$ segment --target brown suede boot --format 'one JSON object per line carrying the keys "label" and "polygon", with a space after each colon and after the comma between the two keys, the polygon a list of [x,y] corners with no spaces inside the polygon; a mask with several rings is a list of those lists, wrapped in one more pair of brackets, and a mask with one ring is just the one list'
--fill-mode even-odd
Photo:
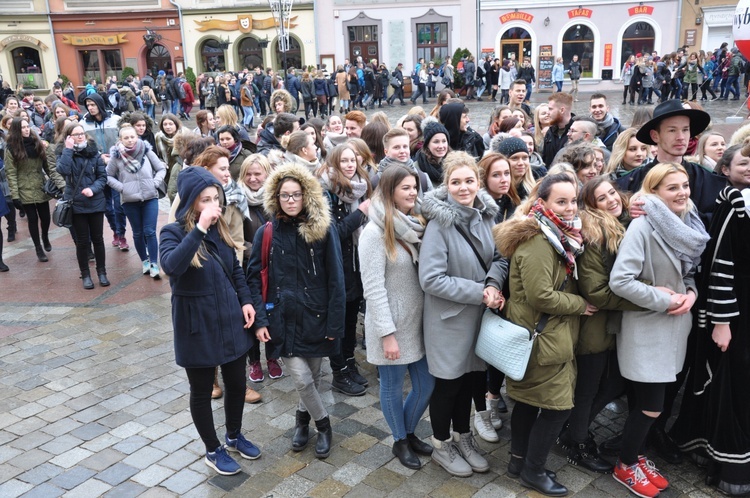
{"label": "brown suede boot", "polygon": [[211,395],[212,399],[218,399],[222,397],[223,395],[223,391],[218,382],[218,366],[215,370],[215,375],[212,393]]}

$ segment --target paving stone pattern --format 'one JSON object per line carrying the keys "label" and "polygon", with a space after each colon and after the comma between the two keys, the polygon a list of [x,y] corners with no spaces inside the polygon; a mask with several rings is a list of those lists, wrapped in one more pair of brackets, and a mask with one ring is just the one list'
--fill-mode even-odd
{"label": "paving stone pattern", "polygon": [[[506,474],[510,433],[507,414],[498,444],[479,443],[491,464],[490,472],[462,479],[450,476],[424,456],[422,470],[405,469],[392,457],[390,432],[380,410],[375,367],[366,363],[363,350],[356,350],[361,369],[370,382],[367,395],[353,399],[331,391],[328,365],[321,388],[332,419],[334,448],[330,457],[321,461],[314,457],[314,436],[307,450],[295,454],[290,446],[297,396],[289,376],[252,385],[263,395],[263,403],[245,406],[242,431],[264,451],[260,460],[240,460],[243,472],[236,476],[218,476],[203,463],[204,449],[192,424],[188,410],[189,387],[184,371],[175,365],[172,344],[169,286],[166,279],[158,282],[141,275],[137,255],[106,248],[112,288],[82,291],[75,266],[75,251],[67,231],[55,228],[51,233],[54,249],[47,264],[37,263],[24,219],[19,221],[18,241],[5,245],[4,259],[12,269],[0,277],[5,292],[0,312],[0,497],[184,496],[189,497],[249,496],[254,497],[496,497],[539,496]],[[555,448],[547,464],[576,497],[629,496],[628,492],[608,475],[599,475],[567,464],[563,454]],[[698,497],[715,496],[715,491],[703,484],[703,474],[690,464],[673,466],[655,459],[673,485],[662,494],[667,498],[682,496]],[[605,410],[596,420],[593,431],[599,441],[621,429],[625,417]],[[481,132],[494,104],[470,104],[474,126]],[[717,123],[736,111],[736,106],[717,102],[708,104]],[[613,110],[627,123],[635,107],[618,108],[619,92],[610,94]],[[213,402],[215,421],[222,436],[223,412],[222,399]],[[431,433],[426,414],[416,433],[426,439]],[[582,114],[587,108],[587,97],[583,90],[574,109]],[[385,108],[393,122],[403,113],[404,108]],[[159,226],[165,223],[166,203],[162,202]],[[735,126],[718,125],[728,138]]]}

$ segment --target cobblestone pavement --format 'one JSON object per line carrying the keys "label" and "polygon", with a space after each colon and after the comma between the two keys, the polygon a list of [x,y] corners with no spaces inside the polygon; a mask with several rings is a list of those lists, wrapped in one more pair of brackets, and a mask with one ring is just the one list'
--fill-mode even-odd
{"label": "cobblestone pavement", "polygon": [[[112,287],[83,291],[78,277],[74,247],[66,230],[55,228],[51,233],[53,249],[49,263],[37,263],[25,220],[20,220],[17,241],[5,244],[4,259],[12,270],[0,276],[3,291],[0,318],[0,496],[77,497],[111,496],[268,497],[378,497],[382,496],[483,497],[536,496],[506,474],[510,433],[507,423],[500,432],[500,444],[479,443],[491,464],[490,472],[463,479],[453,478],[425,457],[421,471],[404,469],[390,454],[392,439],[379,407],[376,368],[366,363],[363,350],[356,353],[371,386],[364,397],[350,398],[331,391],[329,368],[321,387],[332,418],[335,448],[327,460],[316,460],[312,446],[300,453],[292,452],[290,443],[297,397],[290,376],[254,385],[264,397],[262,403],[245,406],[243,432],[264,451],[260,460],[240,462],[244,472],[234,477],[216,476],[202,461],[204,449],[192,424],[188,410],[188,385],[184,371],[174,364],[168,283],[142,276],[136,251],[121,252],[107,244],[107,264]],[[629,496],[627,491],[610,477],[567,465],[561,451],[554,449],[548,464],[576,497]],[[662,496],[711,496],[717,493],[704,485],[702,473],[689,463],[674,467],[655,459],[673,484]],[[621,428],[625,417],[605,410],[596,420],[594,431],[599,442]],[[709,103],[717,123],[737,108],[726,103]],[[492,105],[470,104],[476,122],[485,122]],[[216,422],[222,435],[223,411],[222,400],[214,401]],[[418,426],[417,434],[425,439],[431,433],[427,417]],[[393,121],[404,109],[385,109]],[[162,202],[159,227],[166,221],[166,205]]]}

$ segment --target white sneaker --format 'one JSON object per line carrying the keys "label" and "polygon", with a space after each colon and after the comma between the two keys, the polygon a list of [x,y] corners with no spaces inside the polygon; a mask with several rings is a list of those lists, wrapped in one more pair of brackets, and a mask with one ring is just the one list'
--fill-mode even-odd
{"label": "white sneaker", "polygon": [[146,260],[142,262],[142,273],[145,275],[149,274],[151,266],[149,261],[147,260]]}
{"label": "white sneaker", "polygon": [[156,263],[152,263],[150,267],[150,271],[149,272],[150,276],[154,279],[160,279],[160,271],[158,266]]}
{"label": "white sneaker", "polygon": [[498,435],[490,420],[491,413],[489,409],[488,410],[475,412],[474,419],[474,426],[479,437],[488,442],[495,443],[499,441]]}

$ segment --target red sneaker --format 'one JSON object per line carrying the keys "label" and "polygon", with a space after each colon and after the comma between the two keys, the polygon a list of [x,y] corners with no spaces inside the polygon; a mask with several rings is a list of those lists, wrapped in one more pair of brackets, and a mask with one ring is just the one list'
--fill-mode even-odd
{"label": "red sneaker", "polygon": [[112,244],[112,246],[120,248],[119,247],[120,243],[120,239],[119,235],[115,234],[113,237]]}
{"label": "red sneaker", "polygon": [[261,365],[260,361],[250,363],[248,378],[253,382],[261,382],[264,380],[264,376]]}
{"label": "red sneaker", "polygon": [[649,460],[644,455],[640,455],[638,463],[644,473],[653,485],[660,490],[666,489],[669,485],[669,483],[667,479],[663,477],[656,467],[653,461]]}
{"label": "red sneaker", "polygon": [[648,478],[642,469],[639,463],[627,466],[618,460],[615,466],[613,474],[614,479],[624,485],[634,494],[643,498],[653,498],[659,495],[660,491]]}
{"label": "red sneaker", "polygon": [[271,359],[267,361],[267,366],[270,378],[275,379],[279,378],[283,376],[283,372],[278,359]]}
{"label": "red sneaker", "polygon": [[119,249],[122,251],[127,251],[129,250],[129,246],[125,237],[123,236],[122,235],[119,239],[120,243],[119,244]]}

